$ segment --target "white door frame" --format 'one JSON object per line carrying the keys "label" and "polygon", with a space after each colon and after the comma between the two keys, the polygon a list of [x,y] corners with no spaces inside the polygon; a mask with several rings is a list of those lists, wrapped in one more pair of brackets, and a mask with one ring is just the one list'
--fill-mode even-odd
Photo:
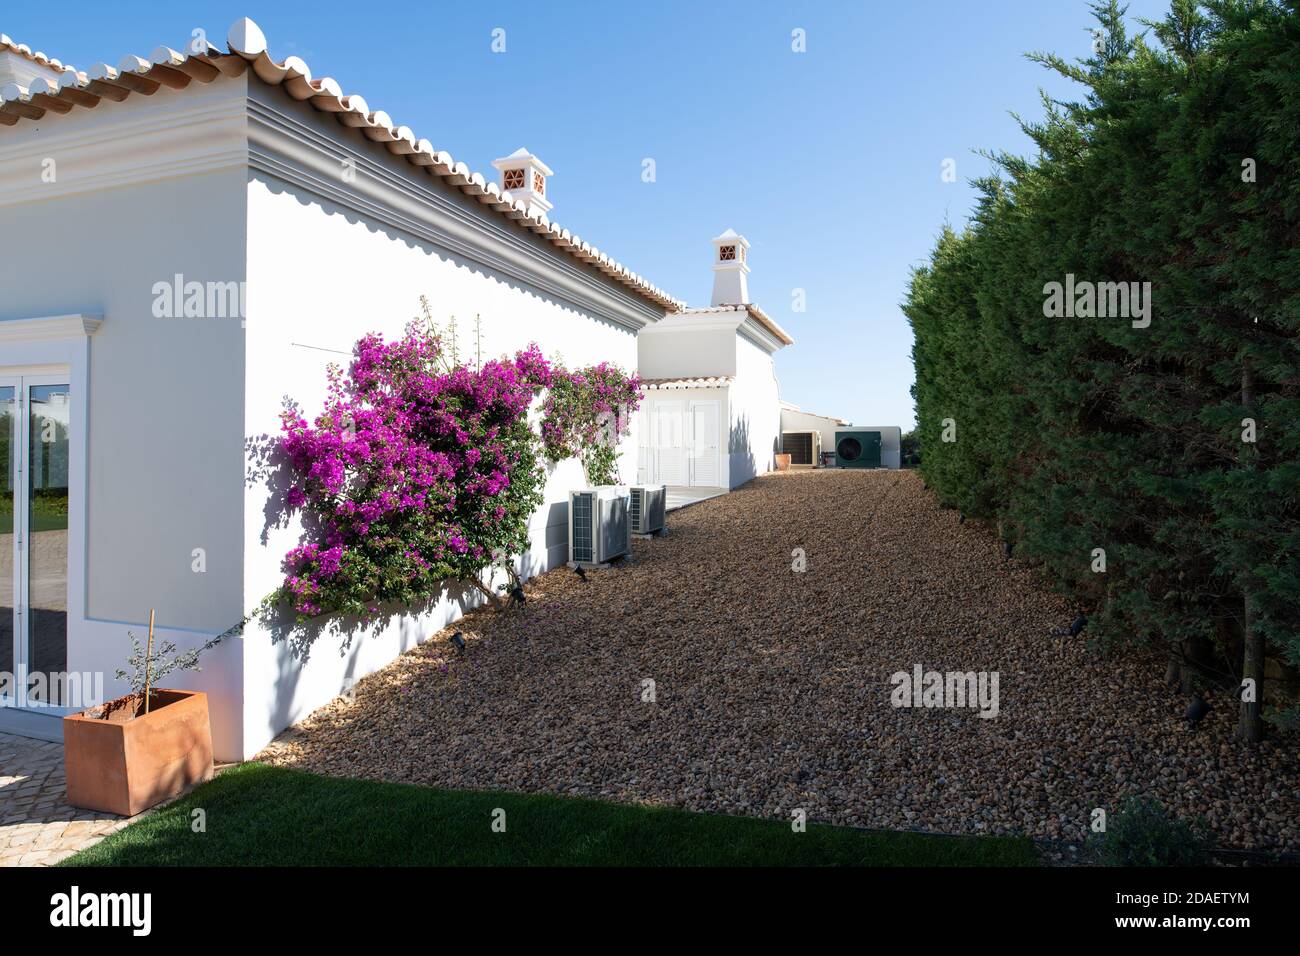
{"label": "white door frame", "polygon": [[[0,378],[10,382],[20,378],[24,390],[35,384],[68,384],[70,388],[68,470],[69,490],[67,576],[67,671],[76,671],[76,639],[86,628],[85,586],[86,576],[87,461],[90,426],[88,394],[89,388],[89,340],[103,322],[99,315],[75,314],[16,320],[0,320]],[[24,659],[27,653],[17,617],[18,605],[27,606],[24,563],[17,549],[25,548],[26,535],[15,534],[15,653],[21,643]],[[26,686],[18,688],[16,701],[5,700],[0,708],[0,731],[6,727],[5,714],[41,712],[56,717],[70,709],[26,701]],[[26,529],[27,477],[17,480],[16,527]],[[26,395],[19,412],[18,440],[25,442],[28,428]],[[20,447],[20,457],[28,454],[25,444]],[[32,726],[29,721],[21,723],[25,730]],[[44,731],[31,731],[45,737]]]}
{"label": "white door frame", "polygon": [[[10,658],[14,676],[20,672],[18,649],[20,643],[21,567],[20,542],[22,538],[19,500],[21,486],[19,480],[18,464],[22,456],[21,435],[21,424],[23,417],[20,413],[23,384],[21,376],[0,374],[0,389],[12,389],[15,407],[13,420],[10,425],[11,461],[3,463],[9,470],[9,486],[12,490],[13,530],[10,543],[12,600],[10,628]],[[25,697],[25,687],[19,688],[20,681],[12,675],[5,675],[0,680],[0,707],[18,707],[20,695]]]}
{"label": "white door frame", "polygon": [[[18,398],[17,425],[10,437],[18,449],[14,459],[14,567],[13,650],[14,672],[18,677],[11,705],[20,708],[64,710],[63,706],[29,699],[27,686],[30,673],[31,612],[30,601],[31,573],[31,429],[30,395],[33,388],[45,385],[66,385],[72,389],[69,370],[59,373],[0,375],[0,386],[14,386]],[[71,418],[72,404],[70,393],[69,410],[69,452],[75,431],[80,425]],[[65,627],[65,662],[70,622]],[[73,509],[70,496],[69,513]],[[66,562],[71,554],[65,554]]]}

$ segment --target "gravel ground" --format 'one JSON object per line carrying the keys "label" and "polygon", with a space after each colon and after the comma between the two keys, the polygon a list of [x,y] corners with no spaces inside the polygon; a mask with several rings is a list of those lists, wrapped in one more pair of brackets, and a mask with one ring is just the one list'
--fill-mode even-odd
{"label": "gravel ground", "polygon": [[[878,828],[914,828],[956,833],[1024,833],[1043,840],[1079,841],[1096,806],[1113,813],[1126,794],[1151,793],[1180,815],[1203,815],[1226,847],[1300,850],[1300,739],[1276,737],[1253,751],[1231,740],[1236,710],[1224,699],[1194,733],[1180,719],[1187,701],[1161,684],[1163,666],[1139,655],[1100,658],[1082,639],[1049,638],[1049,630],[1069,625],[1075,610],[1045,588],[1033,570],[1004,560],[991,533],[938,506],[915,472],[817,471],[766,475],[733,493],[669,515],[669,536],[634,543],[633,560],[581,579],[564,567],[529,581],[526,611],[478,611],[358,685],[354,701],[337,700],[280,737],[261,759],[321,773],[461,788],[542,791],[787,819],[799,807],[813,820]],[[999,672],[999,715],[983,720],[970,708],[895,708],[891,675],[919,664],[927,670]],[[469,646],[458,656],[446,638],[458,627]],[[806,551],[807,571],[792,571],[795,548]],[[654,680],[655,702],[642,701],[644,679]]]}

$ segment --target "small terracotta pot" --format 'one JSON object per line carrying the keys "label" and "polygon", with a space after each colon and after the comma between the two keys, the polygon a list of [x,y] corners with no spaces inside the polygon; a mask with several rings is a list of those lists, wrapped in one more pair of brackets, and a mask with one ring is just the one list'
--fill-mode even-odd
{"label": "small terracotta pot", "polygon": [[143,714],[142,696],[130,695],[63,719],[67,799],[73,806],[127,816],[135,815],[213,776],[214,769],[208,706],[205,692],[160,689],[153,692],[149,714]]}
{"label": "small terracotta pot", "polygon": [[786,471],[790,470],[791,466],[792,455],[787,453],[782,453],[775,456],[777,471]]}

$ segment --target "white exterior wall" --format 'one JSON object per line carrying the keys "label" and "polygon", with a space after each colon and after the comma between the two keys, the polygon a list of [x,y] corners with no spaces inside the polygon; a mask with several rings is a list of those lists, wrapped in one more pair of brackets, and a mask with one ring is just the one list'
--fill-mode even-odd
{"label": "white exterior wall", "polygon": [[[578,268],[550,244],[489,213],[475,200],[411,171],[405,161],[377,151],[355,131],[342,133],[333,119],[258,87],[253,92],[259,106],[289,115],[292,122],[326,138],[342,137],[342,150],[356,149],[357,180],[351,184],[321,178],[339,173],[336,158],[295,152],[291,166],[282,157],[299,147],[271,130],[251,131],[256,167],[248,182],[249,339],[244,428],[249,436],[278,433],[282,395],[294,396],[309,419],[321,408],[329,362],[347,363],[352,342],[370,330],[394,337],[420,308],[419,296],[426,295],[438,323],[457,317],[462,356],[474,353],[474,315],[482,316],[483,358],[513,353],[533,342],[572,368],[607,360],[632,373],[637,363],[636,331],[574,303],[587,296],[605,311],[632,311],[621,288],[588,268]],[[251,756],[275,735],[482,601],[479,595],[452,588],[419,614],[403,608],[370,630],[345,634],[332,622],[316,634],[309,648],[261,626],[245,635],[242,756]],[[299,541],[300,525],[269,529],[263,514],[272,492],[262,483],[247,487],[244,511],[245,595],[251,606],[280,584],[282,556]],[[570,460],[548,468],[546,503],[532,522],[532,547],[519,564],[525,578],[567,560],[567,492],[586,483],[580,461]],[[561,280],[571,269],[587,285],[568,298],[510,274],[516,266],[538,270],[544,281]],[[636,424],[620,446],[621,479],[629,482],[636,476]],[[480,240],[479,231],[492,237],[488,250],[466,255],[450,247]],[[293,183],[260,167],[295,173]],[[476,256],[500,256],[501,268]]]}
{"label": "white exterior wall", "polygon": [[[393,338],[419,309],[419,295],[428,295],[437,321],[456,315],[462,342],[472,342],[473,315],[482,315],[485,357],[512,353],[536,341],[547,355],[561,354],[569,368],[610,360],[631,372],[637,363],[635,335],[427,244],[410,241],[320,200],[304,203],[299,192],[259,178],[249,183],[249,363],[246,391],[246,430],[249,435],[278,434],[282,395],[298,399],[309,419],[320,409],[326,387],[325,368],[331,362],[347,363],[351,344],[368,330]],[[424,615],[396,614],[378,630],[354,635],[350,641],[333,626],[318,634],[306,658],[296,655],[293,645],[264,631],[246,635],[244,717],[246,726],[245,757],[253,754],[280,730],[338,695],[351,682],[373,672],[477,604],[480,596],[452,589]],[[270,492],[260,483],[247,488],[245,510],[245,590],[251,603],[280,585],[282,556],[299,541],[300,524],[266,530],[263,514]],[[567,560],[567,494],[586,483],[580,462],[571,459],[549,468],[545,506],[532,522],[532,549],[521,562],[524,577],[546,570]],[[333,281],[318,269],[321,248],[349,264],[348,277],[382,276],[381,281]],[[623,480],[634,478],[636,438],[633,433],[620,444]],[[283,235],[310,235],[312,242],[283,245]]]}
{"label": "white exterior wall", "polygon": [[[472,340],[473,314],[482,314],[485,357],[514,351],[533,341],[571,367],[605,360],[636,369],[636,328],[663,313],[643,299],[327,117],[245,76],[178,92],[167,90],[0,130],[0,257],[6,272],[0,322],[77,313],[104,317],[95,335],[28,342],[0,333],[0,369],[67,367],[73,388],[69,568],[68,670],[102,672],[110,697],[126,690],[112,677],[129,653],[128,627],[142,636],[152,607],[158,610],[157,638],[191,648],[231,626],[281,582],[280,559],[298,540],[299,527],[265,528],[269,489],[247,475],[257,464],[245,443],[278,435],[282,397],[293,396],[310,418],[321,407],[327,362],[346,362],[354,339],[371,330],[396,336],[427,294],[438,320],[456,314],[463,341]],[[175,673],[168,685],[209,692],[216,756],[226,761],[252,756],[277,732],[456,617],[471,602],[449,593],[423,614],[401,614],[348,642],[333,629],[318,636],[308,653],[257,626],[204,655],[201,672]],[[248,283],[247,319],[154,318],[154,285],[179,273],[187,280]],[[533,546],[520,564],[527,575],[565,558],[568,488],[584,483],[580,464],[572,460],[549,470],[546,505],[533,521]],[[634,478],[636,436],[620,446],[624,480]],[[356,159],[357,181],[344,187],[340,159]],[[55,183],[40,179],[45,157],[58,161]],[[194,549],[203,549],[205,569],[194,571]]]}
{"label": "white exterior wall", "polygon": [[[715,324],[709,328],[682,327],[679,319],[670,319],[663,328],[652,327],[638,335],[638,370],[641,377],[647,379],[692,378],[733,376],[737,374],[737,358],[735,322],[725,325]],[[696,322],[704,326],[704,318],[696,318]],[[669,330],[672,322],[679,323],[676,328]]]}
{"label": "white exterior wall", "polygon": [[[222,80],[182,95],[168,90],[115,103],[0,130],[0,260],[5,266],[0,322],[73,313],[103,316],[102,326],[81,343],[32,341],[0,343],[0,373],[33,362],[69,367],[73,396],[71,431],[74,474],[70,475],[68,670],[101,673],[109,698],[128,689],[113,677],[131,651],[128,629],[144,640],[151,608],[158,612],[155,639],[190,648],[238,621],[242,612],[242,558],[243,332],[238,319],[154,318],[154,284],[180,273],[190,280],[238,281],[244,278],[244,199],[243,80]],[[213,733],[227,756],[239,748],[243,643],[234,639],[203,656],[201,672],[177,672],[168,685],[207,691],[212,701]],[[54,182],[40,178],[45,157],[56,161]],[[204,549],[206,570],[194,571],[194,549]],[[77,351],[85,355],[85,371],[75,368]]]}
{"label": "white exterior wall", "polygon": [[[70,424],[74,441],[88,432],[86,552],[92,572],[86,578],[86,613],[91,619],[146,625],[151,607],[163,626],[219,632],[240,619],[240,535],[228,526],[230,514],[241,507],[242,470],[232,456],[242,456],[243,331],[238,319],[154,318],[152,310],[154,282],[172,280],[173,274],[239,281],[243,274],[242,174],[230,172],[171,180],[3,210],[0,255],[25,278],[21,285],[6,284],[3,317],[16,319],[73,312],[103,315],[103,324],[89,340],[89,381],[71,383],[74,391],[87,388],[88,414]],[[205,228],[173,242],[157,243],[154,229],[175,209],[201,201],[216,207]],[[65,226],[69,221],[115,224],[116,240],[106,247]],[[56,246],[89,267],[73,268],[44,250]],[[194,549],[203,548],[206,571],[191,570]],[[0,368],[19,354],[0,355]]]}
{"label": "white exterior wall", "polygon": [[729,487],[734,488],[757,476],[773,470],[780,441],[781,415],[778,384],[772,355],[743,336],[737,334],[735,341],[737,371],[735,380],[730,388],[728,450],[729,454]]}
{"label": "white exterior wall", "polygon": [[[686,389],[655,390],[649,393],[657,401],[697,391],[714,395],[725,392],[720,424],[721,487],[734,488],[774,468],[780,433],[780,401],[772,351],[781,345],[741,309],[718,312],[673,314],[638,334],[638,372],[645,379],[730,378],[730,383],[723,388],[698,390]],[[656,436],[649,431],[639,456],[641,477],[653,475]],[[648,414],[643,419],[648,426],[652,421]]]}

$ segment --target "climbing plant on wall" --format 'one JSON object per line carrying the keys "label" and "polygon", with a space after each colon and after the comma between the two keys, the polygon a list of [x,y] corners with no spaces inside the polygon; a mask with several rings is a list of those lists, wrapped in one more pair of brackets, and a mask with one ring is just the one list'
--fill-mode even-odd
{"label": "climbing plant on wall", "polygon": [[632,414],[640,405],[640,385],[637,376],[627,376],[617,366],[601,363],[571,373],[554,376],[543,404],[542,438],[549,458],[556,460],[575,455],[580,456],[588,481],[594,485],[617,484],[619,479],[617,467],[617,442],[627,432]]}
{"label": "climbing plant on wall", "polygon": [[[543,502],[544,457],[556,461],[581,455],[588,468],[610,468],[614,446],[639,398],[636,379],[605,363],[572,373],[546,358],[537,346],[471,367],[460,363],[428,317],[409,323],[403,336],[390,342],[373,333],[357,342],[347,370],[332,366],[323,410],[309,421],[292,400],[285,405],[279,446],[292,479],[286,505],[301,516],[304,537],[284,558],[285,580],[271,601],[288,600],[301,621],[332,612],[372,619],[387,604],[412,605],[434,598],[450,580],[474,587],[496,602],[482,578],[489,564],[527,549],[529,520]],[[529,410],[540,405],[540,434],[530,426]]]}

